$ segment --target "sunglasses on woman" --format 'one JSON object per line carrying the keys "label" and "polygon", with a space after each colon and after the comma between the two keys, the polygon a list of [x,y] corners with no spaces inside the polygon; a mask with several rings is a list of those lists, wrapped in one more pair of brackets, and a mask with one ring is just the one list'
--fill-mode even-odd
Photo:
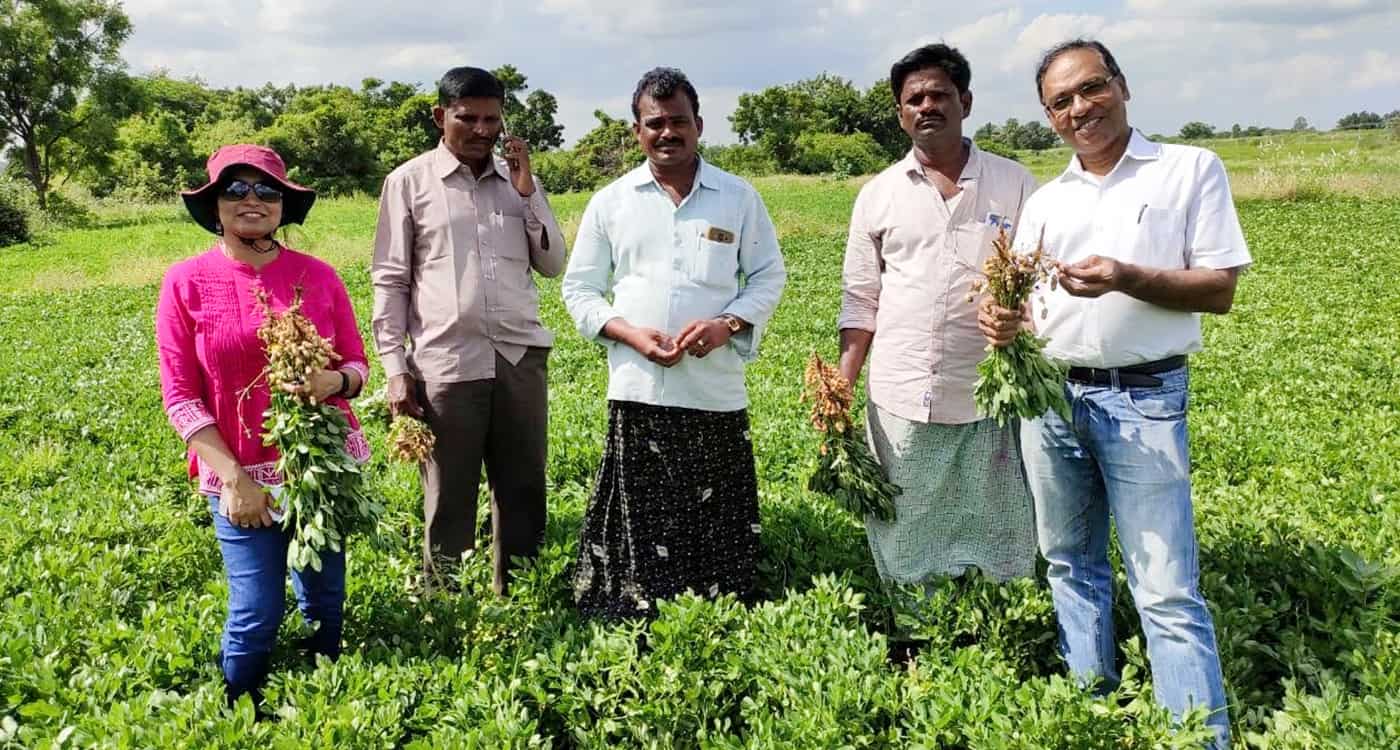
{"label": "sunglasses on woman", "polygon": [[279,203],[283,198],[283,191],[266,183],[251,183],[241,180],[234,180],[224,187],[220,195],[222,199],[230,201],[240,201],[246,198],[251,191],[257,199],[265,203]]}

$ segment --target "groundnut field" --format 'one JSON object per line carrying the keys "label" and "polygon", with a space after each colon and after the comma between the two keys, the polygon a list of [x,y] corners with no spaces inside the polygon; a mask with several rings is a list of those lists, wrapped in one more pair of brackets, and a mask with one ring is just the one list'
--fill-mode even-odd
{"label": "groundnut field", "polygon": [[[248,748],[1199,748],[1205,736],[1199,714],[1177,727],[1155,703],[1140,628],[1119,564],[1116,608],[1125,680],[1114,694],[1096,699],[1068,679],[1056,649],[1056,623],[1043,575],[1003,586],[975,577],[916,588],[885,588],[878,581],[860,522],[805,486],[819,445],[800,398],[804,363],[813,351],[835,357],[845,229],[860,180],[770,177],[755,180],[779,229],[790,281],[748,382],[761,502],[761,604],[686,597],[662,603],[654,622],[604,625],[579,620],[570,581],[578,530],[604,444],[607,371],[602,349],[579,338],[563,308],[557,280],[540,280],[543,320],[558,336],[550,361],[549,525],[543,555],[521,573],[511,599],[491,594],[489,559],[479,553],[462,569],[459,593],[418,586],[423,512],[416,468],[386,460],[382,396],[359,403],[376,455],[366,468],[372,488],[389,506],[384,549],[350,542],[344,657],[310,664],[292,647],[304,626],[287,616],[266,697],[272,720],[256,722],[249,703],[228,711],[216,659],[227,591],[208,508],[187,478],[184,448],[161,409],[152,317],[163,268],[211,245],[179,205],[98,207],[81,228],[55,230],[0,254],[0,747]],[[1336,162],[1242,141],[1226,154],[1255,266],[1242,276],[1233,311],[1205,319],[1205,350],[1191,358],[1189,427],[1202,586],[1216,622],[1237,748],[1382,750],[1400,744],[1400,194],[1373,155],[1353,153],[1356,175],[1338,174]],[[367,342],[372,295],[368,272],[376,212],[374,196],[322,200],[289,243],[335,263],[350,290]],[[571,238],[588,195],[562,195],[551,199]],[[908,665],[888,658],[893,637],[929,641]],[[1061,149],[1034,167],[1043,180],[1064,166]],[[367,394],[385,385],[376,361]]]}

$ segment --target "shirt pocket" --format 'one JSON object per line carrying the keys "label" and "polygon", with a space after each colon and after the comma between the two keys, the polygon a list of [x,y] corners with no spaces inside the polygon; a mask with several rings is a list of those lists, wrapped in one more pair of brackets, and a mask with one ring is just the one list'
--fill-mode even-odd
{"label": "shirt pocket", "polygon": [[1131,257],[1124,260],[1156,268],[1173,269],[1185,269],[1185,213],[1177,209],[1146,207],[1141,210]]}
{"label": "shirt pocket", "polygon": [[506,214],[494,214],[492,222],[498,254],[509,258],[529,261],[529,246],[523,217]]}
{"label": "shirt pocket", "polygon": [[723,289],[736,288],[739,268],[738,255],[738,239],[736,235],[734,242],[717,242],[702,235],[697,238],[697,248],[694,260],[694,277],[696,282],[703,285]]}
{"label": "shirt pocket", "polygon": [[496,308],[501,311],[511,312],[527,320],[537,320],[538,302],[538,291],[531,272],[528,242],[522,217],[498,214],[492,217],[495,225],[493,264],[496,283],[500,292],[497,296]]}

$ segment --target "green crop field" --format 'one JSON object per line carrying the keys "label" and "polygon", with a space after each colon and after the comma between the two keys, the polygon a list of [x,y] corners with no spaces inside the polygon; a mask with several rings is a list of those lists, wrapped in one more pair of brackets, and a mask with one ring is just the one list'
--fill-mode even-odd
{"label": "green crop field", "polygon": [[[416,471],[377,456],[369,467],[372,485],[390,504],[392,548],[351,547],[345,656],[336,664],[305,665],[289,646],[300,625],[289,615],[267,696],[277,721],[254,724],[251,709],[225,712],[215,657],[227,593],[206,507],[185,479],[183,447],[161,413],[151,319],[160,277],[168,263],[206,248],[209,240],[173,205],[100,212],[92,228],[57,232],[45,242],[0,251],[0,362],[0,747],[261,747],[1154,748],[1199,745],[1198,715],[1178,734],[1153,702],[1140,631],[1120,574],[1118,608],[1127,680],[1113,697],[1093,700],[1066,680],[1055,650],[1055,620],[1043,579],[1000,586],[980,580],[950,582],[919,592],[879,587],[859,523],[803,488],[817,442],[798,399],[803,365],[811,350],[834,354],[845,224],[859,182],[780,177],[757,180],[780,229],[791,280],[759,361],[748,374],[762,507],[761,606],[685,599],[665,604],[650,625],[599,626],[578,621],[568,580],[578,527],[602,447],[606,370],[601,351],[572,332],[554,280],[541,283],[544,322],[559,334],[551,362],[550,522],[546,550],[508,601],[490,595],[488,563],[478,555],[465,569],[462,595],[419,596],[411,583],[419,562],[421,513]],[[1192,359],[1191,444],[1203,587],[1216,620],[1239,748],[1387,748],[1400,736],[1400,207],[1396,190],[1346,189],[1357,179],[1394,187],[1398,149],[1339,139],[1334,149],[1294,141],[1268,152],[1262,142],[1221,143],[1240,182],[1271,173],[1295,189],[1244,191],[1239,209],[1257,265],[1243,277],[1233,313],[1206,321],[1206,351]],[[376,204],[363,198],[322,201],[293,242],[336,263],[349,287],[367,337],[371,295],[367,270]],[[887,632],[927,637],[929,645],[907,670],[887,663]],[[587,196],[567,195],[554,201],[566,225],[575,227]],[[1059,151],[1033,161],[1039,176],[1053,174],[1068,156]],[[381,448],[385,429],[375,421],[370,440]]]}

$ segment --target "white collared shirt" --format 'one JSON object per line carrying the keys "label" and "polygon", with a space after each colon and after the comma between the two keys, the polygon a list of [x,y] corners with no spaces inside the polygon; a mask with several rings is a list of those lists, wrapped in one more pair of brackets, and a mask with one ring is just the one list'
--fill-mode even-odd
{"label": "white collared shirt", "polygon": [[[777,305],[787,276],[774,227],[760,196],[748,183],[701,160],[692,192],[677,206],[644,164],[595,193],[584,212],[562,285],[564,301],[581,334],[606,346],[610,365],[608,399],[712,411],[735,411],[747,407],[743,362],[755,359],[763,330]],[[691,322],[728,313],[753,325],[702,359],[686,355],[670,369],[653,363],[629,346],[600,335],[607,322],[619,317],[635,326],[652,328],[674,337]]]}
{"label": "white collared shirt", "polygon": [[[1158,269],[1245,268],[1252,262],[1237,216],[1223,164],[1213,152],[1198,147],[1153,143],[1135,129],[1123,157],[1110,173],[1101,179],[1085,171],[1075,155],[1065,172],[1039,189],[1026,204],[1016,236],[1016,248],[1022,252],[1034,248],[1043,228],[1046,251],[1070,265],[1093,254]],[[1073,297],[1062,289],[1032,296],[1037,332],[1049,339],[1046,356],[1072,365],[1103,368],[1124,367],[1197,351],[1202,347],[1200,314],[1170,310],[1117,292],[1094,298]]]}

